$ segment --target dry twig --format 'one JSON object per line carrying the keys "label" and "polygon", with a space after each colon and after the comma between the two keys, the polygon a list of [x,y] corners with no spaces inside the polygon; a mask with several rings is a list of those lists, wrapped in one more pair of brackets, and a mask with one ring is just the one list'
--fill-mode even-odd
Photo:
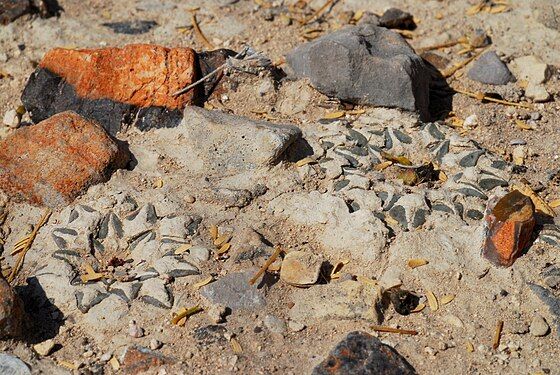
{"label": "dry twig", "polygon": [[509,101],[498,99],[491,97],[487,96],[480,92],[476,93],[464,90],[452,88],[456,93],[460,93],[481,101],[487,101],[505,105],[512,106],[520,107],[530,109],[532,109],[532,106],[528,104],[511,102]]}
{"label": "dry twig", "polygon": [[303,25],[305,25],[317,18],[327,9],[332,5],[333,5],[336,0],[328,0],[326,3],[311,15],[305,19],[299,22]]}
{"label": "dry twig", "polygon": [[191,20],[195,33],[205,46],[206,48],[210,49],[214,49],[214,47],[212,43],[208,40],[201,30],[196,17],[196,13],[192,11],[191,16]]}
{"label": "dry twig", "polygon": [[27,252],[31,247],[37,235],[39,230],[48,220],[52,212],[48,209],[43,215],[39,222],[34,228],[30,235],[21,240],[16,243],[15,248],[12,254],[16,254],[19,253],[19,255],[15,265],[12,271],[8,277],[8,282],[12,282],[21,268],[23,264],[25,256]]}
{"label": "dry twig", "polygon": [[282,250],[279,246],[277,246],[274,253],[272,255],[259,270],[249,281],[249,284],[252,285],[261,277],[268,268],[276,259],[280,254]]}
{"label": "dry twig", "polygon": [[503,329],[504,322],[500,320],[497,324],[496,327],[493,339],[492,346],[492,347],[495,351],[499,346],[501,338],[501,334]]}
{"label": "dry twig", "polygon": [[377,325],[372,327],[373,330],[377,332],[393,333],[409,335],[416,335],[419,333],[415,330],[409,330],[394,328],[385,326],[381,326]]}

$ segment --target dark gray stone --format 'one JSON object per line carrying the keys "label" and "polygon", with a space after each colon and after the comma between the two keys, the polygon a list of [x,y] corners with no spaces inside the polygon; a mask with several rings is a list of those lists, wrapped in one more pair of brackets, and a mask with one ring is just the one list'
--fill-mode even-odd
{"label": "dark gray stone", "polygon": [[544,304],[548,306],[549,312],[553,315],[557,330],[556,334],[560,339],[560,297],[555,295],[552,291],[548,290],[548,289],[536,284],[528,283],[529,287],[532,291]]}
{"label": "dark gray stone", "polygon": [[296,76],[302,78],[309,78],[313,86],[322,93],[353,103],[389,107],[396,107],[411,111],[418,111],[423,119],[428,119],[430,73],[422,60],[399,34],[381,27],[366,24],[348,27],[299,46],[287,55],[287,61]]}
{"label": "dark gray stone", "polygon": [[481,56],[478,60],[476,60],[471,69],[468,71],[467,76],[472,80],[487,84],[498,85],[504,85],[514,80],[514,78],[510,71],[504,62],[503,63],[494,51],[488,51]]}
{"label": "dark gray stone", "polygon": [[134,35],[146,33],[159,24],[152,20],[134,20],[132,21],[128,21],[107,23],[103,23],[102,25],[109,28],[115,32],[115,33],[122,34]]}
{"label": "dark gray stone", "polygon": [[350,332],[346,338],[336,345],[327,358],[315,368],[312,373],[314,375],[364,375],[368,374],[385,375],[411,375],[416,373],[413,367],[396,350],[389,346],[382,344],[379,339],[363,332]]}
{"label": "dark gray stone", "polygon": [[411,14],[407,12],[401,10],[397,8],[388,8],[379,19],[379,26],[390,28],[412,30],[416,28],[416,25]]}
{"label": "dark gray stone", "polygon": [[263,294],[255,285],[250,285],[249,281],[253,274],[247,273],[235,273],[229,274],[206,286],[201,289],[201,294],[215,304],[226,306],[234,310],[241,309],[250,310],[262,307],[266,304]]}

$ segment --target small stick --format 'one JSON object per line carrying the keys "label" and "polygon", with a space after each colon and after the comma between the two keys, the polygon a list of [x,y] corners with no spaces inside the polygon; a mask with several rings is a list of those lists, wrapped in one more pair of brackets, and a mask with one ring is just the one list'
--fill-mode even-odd
{"label": "small stick", "polygon": [[272,255],[259,270],[255,275],[254,277],[249,280],[249,284],[252,285],[261,277],[268,268],[276,259],[280,254],[281,253],[281,249],[278,245],[278,247],[276,247],[275,251]]}
{"label": "small stick", "polygon": [[183,309],[176,315],[172,318],[171,323],[175,325],[177,325],[181,319],[190,317],[190,316],[202,311],[203,309],[198,305],[188,309]]}
{"label": "small stick", "polygon": [[395,328],[384,326],[374,325],[376,326],[372,326],[372,329],[377,332],[394,333],[408,335],[416,335],[419,333],[415,330],[408,330]]}
{"label": "small stick", "polygon": [[[176,92],[171,95],[173,96],[177,96],[185,93],[189,91],[196,86],[202,83],[212,77],[227,66],[227,63],[224,63],[213,71],[209,73],[200,79],[195,82]],[[243,50],[233,57],[234,59],[238,59],[246,53],[247,53],[247,47],[243,49]]]}
{"label": "small stick", "polygon": [[464,67],[477,58],[488,48],[483,48],[485,49],[482,49],[472,56],[461,62],[456,64],[450,68],[442,72],[442,74],[444,78],[448,78],[452,76],[460,69]]}
{"label": "small stick", "polygon": [[25,256],[27,252],[31,247],[37,235],[39,230],[49,219],[52,212],[48,209],[43,215],[39,222],[35,227],[32,232],[28,237],[28,240],[26,245],[19,254],[18,258],[14,267],[7,279],[7,281],[11,283],[17,275],[23,264]]}
{"label": "small stick", "polygon": [[206,47],[206,48],[210,49],[214,49],[214,46],[209,41],[203,33],[199,26],[196,16],[196,13],[193,12],[191,15],[191,21],[196,34]]}
{"label": "small stick", "polygon": [[505,105],[525,108],[530,109],[534,108],[530,105],[521,103],[516,103],[486,96],[480,93],[474,93],[463,90],[457,89],[453,89],[455,92],[460,93],[479,100],[484,100]]}
{"label": "small stick", "polygon": [[460,43],[462,41],[460,40],[455,40],[451,41],[434,45],[418,49],[418,52],[423,52],[428,51],[445,48],[452,47]]}
{"label": "small stick", "polygon": [[504,322],[500,320],[497,324],[496,327],[494,335],[493,340],[492,348],[495,350],[499,347],[501,336],[502,331],[504,323]]}
{"label": "small stick", "polygon": [[309,24],[308,23],[322,14],[324,10],[328,8],[330,6],[336,1],[334,0],[328,0],[324,5],[311,15],[307,18],[302,21],[299,22],[303,25]]}

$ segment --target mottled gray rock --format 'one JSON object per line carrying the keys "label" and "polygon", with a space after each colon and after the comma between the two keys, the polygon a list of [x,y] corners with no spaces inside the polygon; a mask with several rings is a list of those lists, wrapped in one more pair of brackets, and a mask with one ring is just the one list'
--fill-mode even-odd
{"label": "mottled gray rock", "polygon": [[350,332],[345,339],[338,343],[323,362],[314,368],[312,375],[344,375],[348,374],[363,375],[368,374],[391,375],[413,375],[417,373],[412,366],[397,351],[391,347],[382,343],[379,339],[364,332]]}
{"label": "mottled gray rock", "polygon": [[550,66],[537,57],[532,55],[529,55],[516,58],[511,62],[510,67],[515,76],[519,80],[524,80],[536,85],[538,84],[545,83],[550,77],[552,73]]}
{"label": "mottled gray rock", "polygon": [[307,323],[313,320],[322,320],[326,319],[341,320],[346,320],[363,319],[372,322],[379,322],[378,308],[382,297],[381,288],[376,286],[351,280],[341,282],[325,285],[317,285],[307,289],[300,289],[294,290],[291,299],[295,304],[289,312],[290,318],[298,322]]}
{"label": "mottled gray rock", "polygon": [[[128,315],[128,305],[119,297],[115,295],[111,295],[94,306],[84,316],[84,322],[92,329],[96,331],[110,331],[125,326],[125,319]],[[98,340],[103,340],[105,336],[100,336]],[[93,336],[96,338],[99,336]]]}
{"label": "mottled gray rock", "polygon": [[528,286],[539,299],[546,305],[547,305],[550,312],[554,318],[554,322],[556,325],[557,335],[560,339],[560,297],[557,297],[553,292],[548,289],[536,284],[529,283]]}
{"label": "mottled gray rock", "polygon": [[133,213],[126,217],[123,223],[125,236],[129,238],[134,238],[148,231],[153,227],[157,220],[156,210],[152,204],[146,204],[137,211]]}
{"label": "mottled gray rock", "polygon": [[0,353],[0,374],[7,375],[31,375],[31,372],[27,365],[17,357],[4,353]]}
{"label": "mottled gray rock", "polygon": [[164,281],[158,278],[152,278],[143,282],[139,295],[139,297],[142,301],[146,303],[157,307],[162,308],[170,309],[173,304],[173,297],[167,288]]}
{"label": "mottled gray rock", "polygon": [[430,74],[422,60],[398,33],[380,27],[366,24],[348,27],[299,46],[287,55],[287,62],[297,77],[310,79],[312,85],[324,94],[358,104],[401,108],[410,111],[418,111],[423,118],[428,118],[429,90]]}
{"label": "mottled gray rock", "polygon": [[550,329],[549,325],[543,317],[539,315],[535,315],[532,321],[529,329],[531,334],[534,336],[539,337],[544,336],[548,334]]}
{"label": "mottled gray rock", "polygon": [[184,117],[182,122],[177,128],[160,130],[158,135],[166,142],[165,152],[169,153],[173,158],[189,161],[188,169],[196,172],[213,173],[236,173],[272,165],[277,162],[288,146],[301,136],[301,131],[297,127],[289,125],[279,125],[261,121],[255,121],[244,117],[236,116],[217,111],[209,111],[199,107],[187,106],[184,112]]}
{"label": "mottled gray rock", "polygon": [[551,29],[560,31],[560,3],[556,0],[534,0],[532,6],[535,11],[538,21],[545,26]]}
{"label": "mottled gray rock", "polygon": [[194,246],[188,250],[191,258],[195,261],[199,262],[203,262],[209,260],[210,256],[210,252],[207,248],[200,246]]}
{"label": "mottled gray rock", "polygon": [[157,272],[161,275],[166,274],[173,277],[182,277],[194,275],[198,275],[200,273],[197,267],[184,260],[180,257],[171,256],[167,256],[158,260],[154,263],[154,267]]}
{"label": "mottled gray rock", "polygon": [[204,286],[201,290],[201,294],[213,303],[229,307],[233,310],[241,309],[250,310],[262,307],[266,304],[263,294],[255,285],[250,285],[249,281],[253,273],[245,272],[247,273],[232,273],[227,275],[208,285]]}
{"label": "mottled gray rock", "polygon": [[162,218],[159,222],[159,232],[161,236],[179,239],[184,239],[187,235],[186,227],[193,221],[190,218],[182,216],[169,216]]}
{"label": "mottled gray rock", "polygon": [[78,288],[75,293],[77,306],[79,310],[83,313],[87,313],[91,308],[109,296],[105,288],[98,284],[89,285],[83,286]]}
{"label": "mottled gray rock", "polygon": [[467,76],[471,79],[482,83],[496,85],[504,85],[512,81],[514,78],[505,63],[502,62],[495,51],[489,51],[480,56],[479,60],[476,60],[471,69],[468,71]]}
{"label": "mottled gray rock", "polygon": [[286,331],[286,323],[284,320],[272,315],[266,315],[264,319],[264,325],[272,332],[278,334],[284,334]]}
{"label": "mottled gray rock", "polygon": [[[137,282],[114,282],[110,288],[110,292],[118,296],[128,303],[132,302],[137,296],[141,286],[141,283]],[[158,274],[153,274],[155,278]]]}

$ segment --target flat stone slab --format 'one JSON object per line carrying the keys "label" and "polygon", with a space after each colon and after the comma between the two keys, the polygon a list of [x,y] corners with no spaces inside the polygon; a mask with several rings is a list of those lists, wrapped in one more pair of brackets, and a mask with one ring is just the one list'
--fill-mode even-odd
{"label": "flat stone slab", "polygon": [[483,54],[479,59],[475,61],[471,69],[468,71],[467,76],[471,79],[482,83],[496,85],[504,85],[514,80],[513,76],[505,63],[501,61],[495,51],[490,51]]}
{"label": "flat stone slab", "polygon": [[266,302],[263,293],[255,286],[250,285],[249,281],[253,274],[247,273],[233,273],[227,275],[208,285],[201,288],[201,295],[208,299],[213,303],[229,307],[233,310],[240,309],[249,310],[265,306]]}
{"label": "flat stone slab", "polygon": [[73,112],[65,112],[56,115],[36,125],[20,128],[0,143],[0,186],[8,195],[17,200],[25,200],[32,204],[53,207],[65,206],[73,201],[76,197],[90,186],[107,180],[112,170],[126,165],[129,155],[120,149],[116,142],[98,124],[89,121]]}

